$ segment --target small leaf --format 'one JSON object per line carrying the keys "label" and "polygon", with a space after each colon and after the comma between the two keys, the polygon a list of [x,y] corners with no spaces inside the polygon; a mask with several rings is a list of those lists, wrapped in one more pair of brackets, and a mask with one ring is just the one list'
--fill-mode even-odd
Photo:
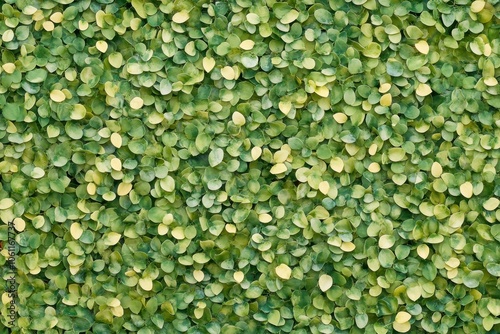
{"label": "small leaf", "polygon": [[220,148],[215,148],[215,149],[211,151],[208,158],[210,166],[213,167],[217,166],[218,165],[223,161],[224,155],[224,151]]}
{"label": "small leaf", "polygon": [[178,24],[181,24],[189,20],[189,12],[184,10],[174,14],[172,18],[172,21]]}
{"label": "small leaf", "polygon": [[284,264],[281,264],[275,268],[275,273],[276,271],[277,276],[285,280],[286,280],[290,279],[292,271],[290,267],[288,265]]}
{"label": "small leaf", "polygon": [[467,198],[471,198],[473,194],[473,187],[472,183],[467,181],[460,186],[460,191],[463,196]]}
{"label": "small leaf", "polygon": [[326,274],[324,274],[320,276],[319,281],[318,283],[321,290],[322,291],[324,292],[328,290],[332,287],[333,283],[333,278],[330,276]]}

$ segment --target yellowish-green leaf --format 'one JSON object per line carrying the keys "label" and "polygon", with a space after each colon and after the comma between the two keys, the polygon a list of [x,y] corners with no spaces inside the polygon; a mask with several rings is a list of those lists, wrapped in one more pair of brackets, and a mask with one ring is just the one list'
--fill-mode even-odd
{"label": "yellowish-green leaf", "polygon": [[287,168],[285,164],[283,163],[278,163],[271,168],[270,173],[275,175],[283,173],[287,171]]}
{"label": "yellowish-green leaf", "polygon": [[173,15],[172,20],[175,23],[180,24],[186,22],[189,18],[189,12],[184,10],[179,12],[178,12]]}
{"label": "yellowish-green leaf", "polygon": [[240,283],[244,280],[245,276],[243,272],[241,271],[236,271],[233,275],[234,280],[238,283]]}
{"label": "yellowish-green leaf", "polygon": [[431,173],[433,177],[437,178],[441,176],[443,172],[443,169],[440,163],[438,162],[434,162],[431,167]]}
{"label": "yellowish-green leaf", "polygon": [[81,236],[83,233],[83,228],[82,228],[80,223],[74,222],[70,227],[70,232],[72,237],[76,240],[78,240]]}
{"label": "yellowish-green leaf", "polygon": [[473,186],[471,182],[467,181],[460,186],[460,191],[463,196],[467,198],[471,198],[473,194]]}
{"label": "yellowish-green leaf", "polygon": [[321,291],[325,292],[330,289],[333,285],[333,279],[330,275],[324,274],[319,277],[319,281],[318,284],[321,290]]}
{"label": "yellowish-green leaf", "polygon": [[14,205],[15,203],[13,199],[11,198],[5,198],[1,200],[0,201],[0,210],[3,210],[8,209]]}
{"label": "yellowish-green leaf", "polygon": [[499,205],[500,204],[500,200],[496,198],[492,197],[483,203],[483,207],[485,210],[492,211],[496,209]]}
{"label": "yellowish-green leaf", "polygon": [[120,148],[122,145],[122,136],[118,133],[113,133],[110,138],[112,145],[116,147],[116,148]]}
{"label": "yellowish-green leaf", "polygon": [[210,57],[204,57],[202,62],[204,70],[208,73],[214,68],[216,63],[214,58]]}
{"label": "yellowish-green leaf", "polygon": [[335,157],[331,159],[330,164],[331,169],[338,173],[342,172],[343,168],[344,168],[344,164],[343,160],[339,157]]}
{"label": "yellowish-green leaf", "polygon": [[136,110],[142,108],[144,104],[144,102],[142,98],[140,97],[134,97],[130,102],[130,106],[131,108]]}
{"label": "yellowish-green leaf", "polygon": [[417,95],[423,97],[430,95],[432,92],[432,90],[430,86],[424,83],[420,83],[417,87],[416,92]]}
{"label": "yellowish-green leaf", "polygon": [[383,106],[387,107],[391,106],[392,102],[392,95],[389,93],[387,93],[382,96],[380,100],[380,105]]}
{"label": "yellowish-green leaf", "polygon": [[286,280],[290,279],[292,271],[292,270],[288,265],[284,264],[281,264],[275,268],[275,271],[278,277],[279,277],[282,279]]}
{"label": "yellowish-green leaf", "polygon": [[239,112],[237,111],[232,114],[232,120],[235,125],[240,126],[241,126],[245,125],[246,121],[245,116]]}
{"label": "yellowish-green leaf", "polygon": [[429,51],[429,46],[426,40],[421,40],[415,44],[415,48],[421,53],[427,55]]}
{"label": "yellowish-green leaf", "polygon": [[55,102],[63,102],[66,98],[65,94],[60,90],[57,89],[50,92],[50,99]]}

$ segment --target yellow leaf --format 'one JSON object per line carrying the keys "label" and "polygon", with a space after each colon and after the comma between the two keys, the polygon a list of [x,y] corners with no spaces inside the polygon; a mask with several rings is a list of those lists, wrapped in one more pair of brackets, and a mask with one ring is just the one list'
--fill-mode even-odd
{"label": "yellow leaf", "polygon": [[319,86],[321,87],[316,87],[315,92],[318,95],[322,97],[328,97],[330,92],[328,88],[329,87],[323,86]]}
{"label": "yellow leaf", "polygon": [[96,42],[96,47],[101,53],[105,53],[107,51],[108,47],[108,43],[105,41],[101,40]]}
{"label": "yellow leaf", "polygon": [[417,247],[417,253],[422,259],[426,259],[428,256],[430,251],[429,247],[425,244],[422,244]]}
{"label": "yellow leaf", "polygon": [[272,221],[272,216],[266,213],[264,213],[259,215],[259,221],[262,223],[268,223]]}
{"label": "yellow leaf", "polygon": [[318,284],[321,290],[321,291],[325,292],[332,287],[333,283],[333,278],[330,276],[326,274],[324,274],[320,276]]}
{"label": "yellow leaf", "polygon": [[487,77],[489,78],[485,78],[484,81],[485,85],[490,87],[494,87],[494,86],[498,85],[498,82],[496,78],[494,77]]}
{"label": "yellow leaf", "polygon": [[377,162],[373,162],[368,166],[368,170],[373,173],[378,173],[381,169],[380,164],[377,163]]}
{"label": "yellow leaf", "polygon": [[285,164],[283,163],[278,163],[271,168],[270,173],[275,175],[283,173],[287,171],[287,168]]}
{"label": "yellow leaf", "polygon": [[344,113],[340,112],[339,112],[333,115],[334,120],[338,123],[340,124],[344,124],[347,120],[348,118]]}
{"label": "yellow leaf", "polygon": [[408,322],[401,323],[395,322],[393,324],[393,329],[398,332],[403,333],[404,333],[408,332],[411,328],[411,324]]}
{"label": "yellow leaf", "polygon": [[117,298],[112,298],[108,300],[106,304],[111,307],[117,307],[121,305],[121,303],[119,299]]}
{"label": "yellow leaf", "polygon": [[240,283],[244,280],[244,276],[245,277],[243,272],[241,271],[236,271],[233,275],[234,280],[238,283]]}
{"label": "yellow leaf", "polygon": [[371,144],[371,146],[369,148],[368,153],[372,156],[376,154],[378,148],[377,144]]}
{"label": "yellow leaf", "polygon": [[406,292],[408,296],[412,301],[416,301],[417,300],[421,297],[422,293],[422,288],[418,285],[414,286],[412,286],[408,288]]}
{"label": "yellow leaf", "polygon": [[50,16],[50,20],[55,23],[61,23],[63,20],[63,14],[60,12],[55,12]]}
{"label": "yellow leaf", "polygon": [[204,277],[205,276],[203,271],[199,270],[194,270],[193,272],[193,276],[197,282],[199,282],[203,281]]}
{"label": "yellow leaf", "polygon": [[426,84],[422,83],[420,83],[417,88],[416,90],[416,94],[419,96],[424,97],[432,93],[432,90],[430,86]]}
{"label": "yellow leaf", "polygon": [[120,148],[122,145],[122,138],[120,134],[118,133],[113,133],[110,138],[112,145],[116,147],[116,148]]}
{"label": "yellow leaf", "polygon": [[24,220],[25,219],[19,218],[15,218],[13,222],[15,229],[19,232],[20,232],[24,231],[26,224]]}
{"label": "yellow leaf", "polygon": [[382,236],[381,236],[378,243],[380,248],[383,249],[387,249],[391,248],[394,244],[395,243],[395,239],[389,235],[384,235]]}
{"label": "yellow leaf", "polygon": [[281,264],[275,268],[275,271],[278,277],[279,277],[282,279],[286,280],[290,279],[292,271],[290,267],[288,265],[284,264]]}
{"label": "yellow leaf", "polygon": [[130,102],[130,106],[131,108],[136,110],[142,108],[144,104],[144,102],[142,98],[140,97],[134,97]]}
{"label": "yellow leaf", "polygon": [[319,188],[320,192],[324,194],[324,195],[328,194],[328,193],[330,189],[330,185],[328,181],[323,181],[319,184]]}
{"label": "yellow leaf", "polygon": [[460,191],[463,196],[467,198],[471,198],[473,194],[473,187],[472,183],[467,181],[460,186]]}
{"label": "yellow leaf", "polygon": [[178,24],[180,24],[186,22],[189,18],[189,12],[188,12],[184,10],[174,14],[173,18],[172,16],[172,21]]}
{"label": "yellow leaf", "polygon": [[428,43],[424,40],[421,40],[415,44],[415,48],[421,53],[427,55],[429,51],[429,47]]}
{"label": "yellow leaf", "polygon": [[454,268],[458,268],[459,264],[460,266],[460,261],[459,259],[455,257],[451,257],[448,261],[444,262],[446,263],[444,264],[453,269]]}
{"label": "yellow leaf", "polygon": [[118,243],[121,238],[121,234],[114,232],[110,232],[105,236],[104,243],[104,244],[108,246],[112,246]]}
{"label": "yellow leaf", "polygon": [[16,65],[13,63],[6,63],[2,65],[2,69],[7,73],[10,74],[14,73],[15,69],[16,69]]}
{"label": "yellow leaf", "polygon": [[261,156],[262,152],[262,148],[260,147],[253,147],[251,151],[251,155],[254,161],[255,160],[256,160]]}
{"label": "yellow leaf", "polygon": [[252,50],[255,44],[255,42],[251,40],[248,39],[243,41],[240,44],[240,48],[244,50]]}
{"label": "yellow leaf", "polygon": [[208,73],[214,68],[216,63],[214,58],[204,57],[202,62],[204,70]]}
{"label": "yellow leaf", "polygon": [[288,115],[292,107],[292,106],[291,102],[287,101],[280,101],[278,106],[280,110],[283,114]]}
{"label": "yellow leaf", "polygon": [[151,291],[153,287],[153,283],[151,278],[147,277],[139,279],[139,283],[140,287],[146,291]]}
{"label": "yellow leaf", "polygon": [[431,167],[431,173],[433,177],[437,178],[441,176],[443,172],[443,169],[439,162],[434,162]]}
{"label": "yellow leaf", "polygon": [[80,224],[81,223],[74,222],[70,227],[70,232],[72,237],[76,240],[78,240],[81,236],[83,234],[83,230]]}
{"label": "yellow leaf", "polygon": [[392,95],[389,93],[387,93],[382,96],[380,100],[380,105],[382,106],[389,107],[392,103]]}
{"label": "yellow leaf", "polygon": [[284,150],[279,150],[275,152],[273,158],[276,163],[281,163],[285,162],[288,158],[289,154],[289,152]]}
{"label": "yellow leaf", "polygon": [[229,233],[233,234],[237,232],[237,229],[235,225],[233,224],[226,224],[225,227],[226,231]]}
{"label": "yellow leaf", "polygon": [[306,69],[310,70],[314,68],[316,64],[315,60],[312,58],[305,58],[302,62],[303,67]]}
{"label": "yellow leaf", "polygon": [[379,90],[380,93],[384,94],[386,93],[391,89],[392,85],[391,83],[384,83],[380,85]]}
{"label": "yellow leaf", "polygon": [[132,184],[130,183],[121,182],[118,186],[117,191],[117,195],[120,196],[124,196],[128,194],[132,189]]}
{"label": "yellow leaf", "polygon": [[401,311],[399,312],[398,312],[395,318],[395,322],[400,323],[400,324],[403,323],[408,322],[411,318],[411,314],[405,311]]}
{"label": "yellow leaf", "polygon": [[472,3],[470,9],[471,7],[471,12],[476,13],[478,13],[483,10],[486,4],[486,2],[481,0],[477,0]]}
{"label": "yellow leaf", "polygon": [[222,68],[221,71],[222,76],[227,80],[234,80],[235,78],[235,72],[233,68],[229,66],[226,66]]}
{"label": "yellow leaf", "polygon": [[184,239],[185,237],[184,231],[182,227],[178,226],[179,227],[175,227],[171,232],[172,235],[175,239],[180,240]]}
{"label": "yellow leaf", "polygon": [[87,188],[87,193],[91,196],[95,195],[96,193],[97,188],[95,184],[91,182],[91,183],[88,184],[86,190]]}
{"label": "yellow leaf", "polygon": [[353,251],[356,247],[354,243],[350,242],[342,242],[340,249],[344,251],[345,252],[349,252]]}
{"label": "yellow leaf", "polygon": [[235,125],[239,126],[243,126],[246,122],[245,116],[239,112],[237,111],[232,114],[232,120]]}
{"label": "yellow leaf", "polygon": [[3,210],[8,209],[14,205],[15,203],[13,199],[9,198],[5,198],[1,200],[0,201],[0,210]]}
{"label": "yellow leaf", "polygon": [[169,230],[169,227],[168,226],[163,224],[159,224],[158,227],[158,234],[163,236],[167,234]]}
{"label": "yellow leaf", "polygon": [[116,307],[112,307],[111,310],[112,314],[116,317],[122,317],[124,313],[124,310],[122,306],[120,305]]}
{"label": "yellow leaf", "polygon": [[197,307],[194,311],[194,314],[197,319],[198,319],[202,318],[204,313],[204,309],[198,308]]}
{"label": "yellow leaf", "polygon": [[63,102],[66,98],[65,94],[60,90],[56,90],[58,89],[51,91],[50,96],[51,100],[52,100],[55,102]]}
{"label": "yellow leaf", "polygon": [[72,120],[79,120],[84,119],[87,112],[86,107],[81,104],[75,104],[73,108],[73,111],[70,116]]}
{"label": "yellow leaf", "polygon": [[499,206],[500,202],[500,200],[496,198],[492,197],[483,203],[483,208],[489,211],[493,211],[494,210]]}
{"label": "yellow leaf", "polygon": [[45,30],[49,32],[54,30],[55,26],[53,22],[49,21],[44,21],[42,25],[44,29]]}
{"label": "yellow leaf", "polygon": [[120,159],[118,158],[113,158],[110,163],[111,166],[113,170],[120,171],[122,168],[122,163]]}
{"label": "yellow leaf", "polygon": [[338,173],[342,172],[343,168],[344,168],[344,164],[343,160],[339,157],[333,157],[330,162],[330,166],[332,169],[333,170]]}

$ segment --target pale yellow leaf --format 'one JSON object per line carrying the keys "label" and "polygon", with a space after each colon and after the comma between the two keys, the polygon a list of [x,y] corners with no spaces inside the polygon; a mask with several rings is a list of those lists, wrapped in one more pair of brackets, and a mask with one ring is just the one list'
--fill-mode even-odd
{"label": "pale yellow leaf", "polygon": [[244,279],[245,277],[243,272],[241,271],[236,271],[233,275],[234,280],[238,283],[241,283]]}
{"label": "pale yellow leaf", "polygon": [[467,181],[460,186],[460,191],[463,196],[467,198],[471,198],[473,194],[473,186],[471,182]]}
{"label": "pale yellow leaf", "polygon": [[281,264],[275,268],[275,271],[278,277],[279,277],[282,279],[286,280],[290,279],[292,271],[292,270],[288,265],[284,264]]}
{"label": "pale yellow leaf", "polygon": [[330,275],[324,274],[320,276],[318,284],[321,290],[321,291],[325,292],[333,286],[333,279]]}
{"label": "pale yellow leaf", "polygon": [[429,46],[426,40],[421,40],[415,44],[415,48],[421,53],[427,55],[429,51]]}
{"label": "pale yellow leaf", "polygon": [[202,62],[204,70],[208,73],[214,68],[216,63],[214,58],[208,57],[204,57]]}
{"label": "pale yellow leaf", "polygon": [[232,114],[232,120],[234,124],[238,126],[242,126],[245,125],[246,121],[245,116],[241,113],[237,111]]}
{"label": "pale yellow leaf", "polygon": [[285,164],[283,163],[278,163],[271,168],[270,173],[275,175],[283,173],[287,171],[287,168]]}
{"label": "pale yellow leaf", "polygon": [[112,145],[116,147],[116,148],[120,148],[122,145],[122,138],[120,134],[118,133],[113,133],[110,138]]}
{"label": "pale yellow leaf", "polygon": [[83,228],[82,228],[80,223],[74,222],[70,227],[70,232],[72,237],[76,240],[78,240],[81,236],[83,233]]}
{"label": "pale yellow leaf", "polygon": [[189,18],[189,12],[188,12],[184,10],[174,14],[172,18],[172,21],[178,24],[180,24],[186,22]]}

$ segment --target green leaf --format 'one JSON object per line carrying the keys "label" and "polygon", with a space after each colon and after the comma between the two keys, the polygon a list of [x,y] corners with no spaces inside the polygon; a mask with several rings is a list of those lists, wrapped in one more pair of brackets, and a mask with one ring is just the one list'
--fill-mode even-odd
{"label": "green leaf", "polygon": [[328,25],[333,24],[333,17],[331,12],[325,9],[324,9],[321,8],[314,11],[314,16],[317,21],[322,24]]}
{"label": "green leaf", "polygon": [[224,151],[220,148],[214,148],[210,153],[208,158],[210,166],[213,167],[217,166],[218,165],[223,161],[224,155]]}
{"label": "green leaf", "polygon": [[20,107],[20,105],[13,103],[7,103],[2,109],[2,114],[5,119],[13,121],[22,122],[27,115],[26,111]]}

